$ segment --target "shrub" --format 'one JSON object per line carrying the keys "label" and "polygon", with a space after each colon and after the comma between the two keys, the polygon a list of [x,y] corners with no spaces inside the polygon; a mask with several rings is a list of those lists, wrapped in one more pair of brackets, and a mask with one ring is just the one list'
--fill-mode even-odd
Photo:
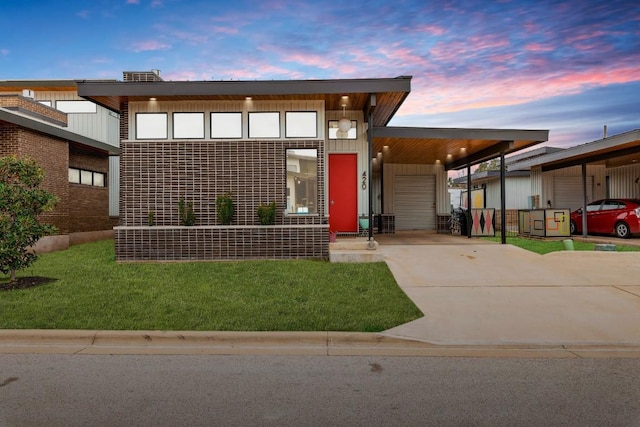
{"label": "shrub", "polygon": [[257,213],[261,225],[272,225],[275,223],[276,209],[276,202],[272,202],[266,205],[261,203],[257,208]]}
{"label": "shrub", "polygon": [[227,225],[231,224],[233,217],[234,213],[234,209],[233,200],[230,192],[226,192],[225,194],[217,197],[216,200],[216,207],[218,220],[220,224]]}
{"label": "shrub", "polygon": [[184,226],[193,226],[196,220],[194,211],[193,210],[193,202],[186,202],[182,196],[179,201],[178,207],[179,211],[180,224]]}

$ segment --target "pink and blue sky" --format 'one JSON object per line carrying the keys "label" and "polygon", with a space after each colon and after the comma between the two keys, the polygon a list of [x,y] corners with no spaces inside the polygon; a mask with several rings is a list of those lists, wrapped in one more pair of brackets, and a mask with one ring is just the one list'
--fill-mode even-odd
{"label": "pink and blue sky", "polygon": [[0,80],[29,79],[121,79],[122,71],[160,69],[165,80],[228,80],[317,79],[413,76],[412,92],[390,124],[397,126],[550,129],[550,145],[567,147],[599,139],[606,124],[610,135],[640,128],[640,2],[636,0],[511,1],[403,0],[297,1],[279,0],[249,1],[183,0],[3,0],[0,4]]}

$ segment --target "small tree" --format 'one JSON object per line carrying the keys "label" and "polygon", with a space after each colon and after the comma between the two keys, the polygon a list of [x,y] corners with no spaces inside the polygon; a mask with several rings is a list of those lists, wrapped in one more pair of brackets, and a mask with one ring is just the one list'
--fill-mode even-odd
{"label": "small tree", "polygon": [[37,255],[29,249],[41,238],[56,232],[56,228],[48,224],[41,224],[38,219],[38,215],[51,210],[55,207],[56,197],[40,187],[44,177],[44,171],[31,159],[21,159],[13,156],[0,158],[0,271],[5,274],[9,273],[11,282],[16,282],[16,271],[28,267],[37,259]]}

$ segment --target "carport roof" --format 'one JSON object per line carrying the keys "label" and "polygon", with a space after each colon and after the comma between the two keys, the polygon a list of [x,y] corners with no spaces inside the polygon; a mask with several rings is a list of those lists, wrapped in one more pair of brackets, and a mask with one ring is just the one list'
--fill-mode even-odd
{"label": "carport roof", "polygon": [[608,167],[619,166],[640,162],[640,129],[630,131],[573,147],[554,153],[522,161],[516,164],[518,169],[530,168],[534,166],[541,166],[543,171],[549,171],[583,164],[594,163],[606,163]]}
{"label": "carport roof", "polygon": [[503,150],[506,155],[548,140],[549,130],[543,130],[483,129],[436,128],[395,127],[375,127],[373,134],[373,152],[382,158],[383,163],[434,164],[444,164],[446,170],[456,170],[497,157]]}

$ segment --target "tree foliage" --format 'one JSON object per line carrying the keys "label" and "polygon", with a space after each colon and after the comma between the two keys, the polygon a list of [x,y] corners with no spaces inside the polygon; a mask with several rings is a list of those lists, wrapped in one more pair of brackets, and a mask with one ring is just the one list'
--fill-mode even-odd
{"label": "tree foliage", "polygon": [[476,172],[491,171],[495,171],[500,170],[500,163],[498,159],[492,159],[492,160],[480,163],[477,168]]}
{"label": "tree foliage", "polygon": [[31,159],[22,159],[13,156],[0,158],[0,272],[10,275],[12,283],[16,281],[16,271],[28,267],[37,259],[37,255],[30,249],[40,238],[55,233],[56,229],[53,225],[39,223],[38,215],[51,210],[55,207],[56,197],[40,187],[44,179],[44,170]]}

